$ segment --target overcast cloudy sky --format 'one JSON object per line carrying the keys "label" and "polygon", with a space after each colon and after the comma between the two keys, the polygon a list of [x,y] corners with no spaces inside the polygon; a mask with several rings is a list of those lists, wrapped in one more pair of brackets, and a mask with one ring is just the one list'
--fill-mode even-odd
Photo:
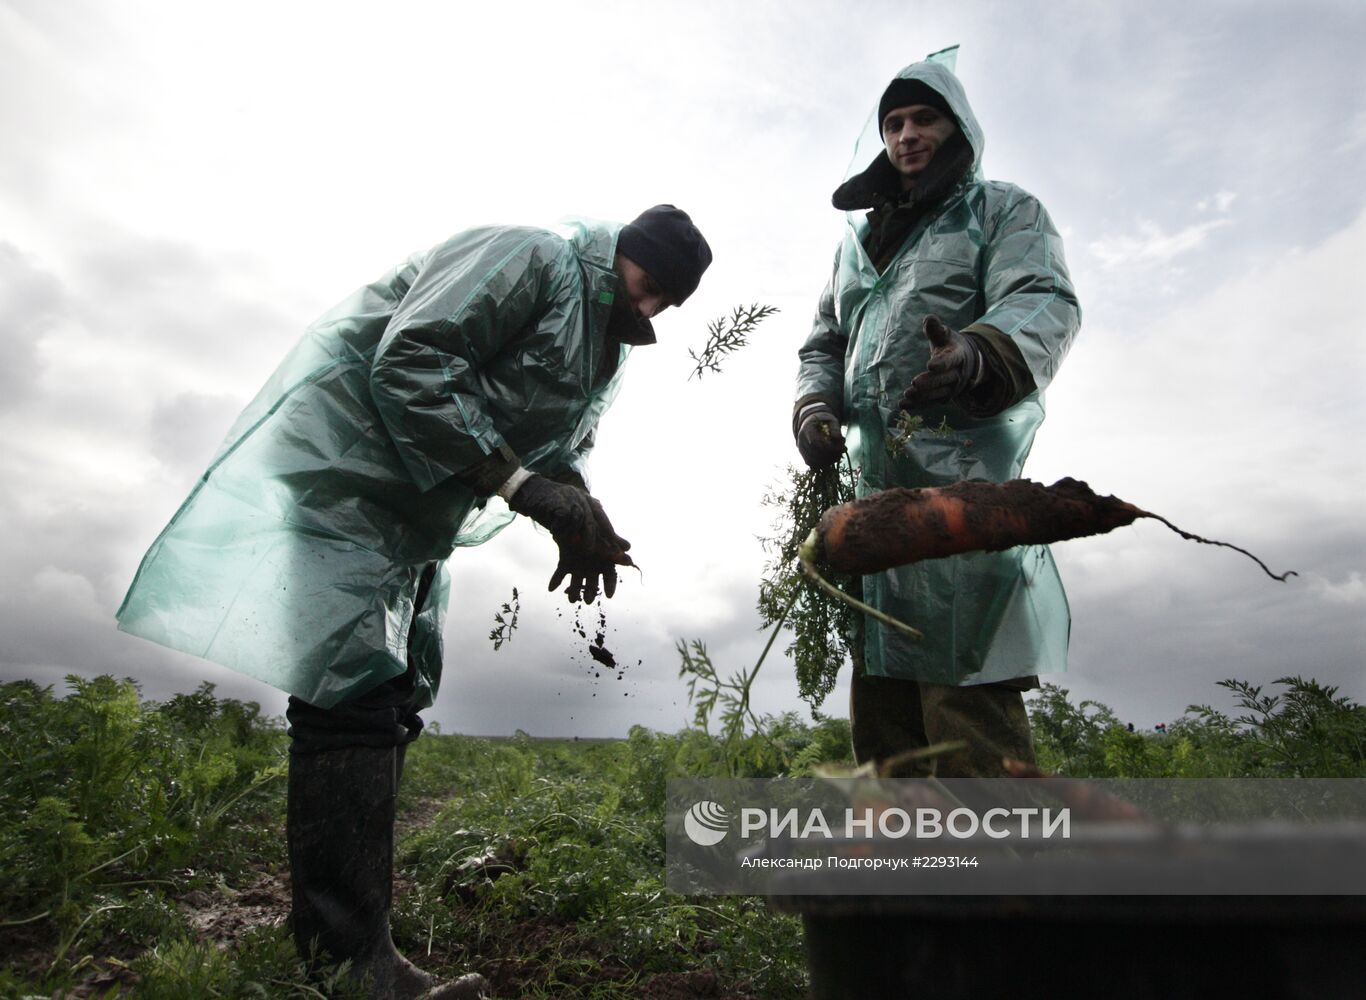
{"label": "overcast cloudy sky", "polygon": [[[596,678],[570,609],[542,594],[555,558],[552,542],[523,523],[450,561],[454,584],[444,689],[429,717],[451,732],[611,735],[637,723],[672,731],[688,717],[674,642],[701,637],[727,672],[752,664],[763,642],[753,608],[768,515],[758,500],[796,456],[787,426],[796,358],[844,220],[828,203],[884,83],[906,63],[958,42],[958,70],[986,134],[985,171],[1038,194],[1062,231],[1085,313],[1081,335],[1048,395],[1049,414],[1026,472],[1043,481],[1074,475],[1202,534],[1235,542],[1302,576],[1278,585],[1236,554],[1186,543],[1152,522],[1055,547],[1074,613],[1070,672],[1053,679],[1144,727],[1177,717],[1191,701],[1230,707],[1216,680],[1311,675],[1363,701],[1366,593],[1364,344],[1359,293],[1366,264],[1366,7],[1356,2],[1002,3],[343,3],[0,0],[0,676],[59,684],[66,673],[131,675],[156,698],[212,680],[221,692],[283,711],[283,695],[228,671],[116,632],[112,616],[144,551],[197,478],[231,421],[311,318],[412,251],[477,222],[547,223],[569,213],[625,220],[661,200],[684,206],[711,240],[717,259],[697,296],[656,323],[662,343],[633,357],[622,396],[601,425],[593,485],[642,566],[607,607],[608,645],[629,669]],[[754,300],[782,309],[720,376],[686,381],[709,319]],[[762,712],[801,707],[787,663],[772,658],[758,682]],[[520,630],[496,653],[486,637],[514,585],[522,592]],[[825,707],[843,714],[843,686]]]}

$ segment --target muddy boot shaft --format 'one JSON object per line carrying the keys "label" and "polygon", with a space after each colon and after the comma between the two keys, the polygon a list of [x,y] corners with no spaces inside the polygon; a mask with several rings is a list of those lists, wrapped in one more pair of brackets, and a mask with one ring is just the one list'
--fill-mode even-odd
{"label": "muddy boot shaft", "polygon": [[301,956],[327,955],[334,963],[350,959],[353,979],[367,984],[373,1000],[474,1000],[482,995],[483,977],[468,977],[444,985],[399,955],[390,937],[389,914],[392,901],[392,869],[395,805],[402,752],[393,748],[351,747],[290,756],[287,826],[293,897],[292,931]]}

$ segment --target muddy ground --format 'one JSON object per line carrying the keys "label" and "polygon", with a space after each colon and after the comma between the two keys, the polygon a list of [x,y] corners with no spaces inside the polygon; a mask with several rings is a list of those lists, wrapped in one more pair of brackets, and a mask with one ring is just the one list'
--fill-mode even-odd
{"label": "muddy ground", "polygon": [[[573,955],[590,961],[578,963],[584,971],[566,976],[564,964],[558,963],[557,980],[563,988],[587,992],[596,984],[615,983],[642,1000],[696,1000],[725,997],[729,1000],[756,1000],[760,998],[724,991],[724,984],[710,971],[655,974],[640,978],[637,972],[613,956],[608,946],[578,933],[572,923],[539,918],[528,920],[487,939],[476,969],[490,980],[494,991],[490,1000],[518,1000],[524,996],[545,997],[548,960],[553,956]],[[196,938],[227,949],[245,933],[262,927],[287,927],[290,902],[289,872],[284,868],[259,870],[238,890],[223,885],[190,890],[174,900]],[[53,995],[52,1000],[94,1000],[118,990],[121,996],[136,997],[138,976],[129,966],[138,953],[118,954],[117,943],[111,943],[104,957],[78,959],[81,974],[76,987]],[[8,928],[4,951],[7,961],[30,971],[35,981],[53,961],[52,945],[27,928]],[[407,809],[396,825],[399,839],[431,822],[440,810],[442,802],[430,799]],[[433,972],[460,964],[459,955],[435,949],[431,955],[409,954],[409,958]],[[395,908],[414,885],[400,875],[395,878]]]}

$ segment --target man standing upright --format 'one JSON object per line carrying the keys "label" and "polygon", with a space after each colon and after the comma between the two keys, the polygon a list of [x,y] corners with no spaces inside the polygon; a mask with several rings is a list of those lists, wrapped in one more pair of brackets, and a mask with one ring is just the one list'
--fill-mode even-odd
{"label": "man standing upright", "polygon": [[690,297],[711,260],[711,249],[685,212],[660,204],[626,225],[578,221],[554,229],[495,225],[462,232],[359,289],[313,324],[245,410],[201,480],[148,552],[117,616],[123,630],[242,671],[289,693],[290,746],[287,823],[294,937],[301,951],[346,961],[374,999],[462,1000],[479,996],[484,985],[477,975],[441,984],[397,953],[389,930],[395,802],[406,746],[423,728],[418,712],[434,702],[442,667],[442,625],[448,590],[444,563],[455,547],[483,542],[513,518],[485,504],[495,495],[550,530],[560,552],[550,589],[567,578],[571,602],[612,594],[628,545],[587,490],[585,463],[599,418],[614,398],[630,348],[655,340],[649,317]]}
{"label": "man standing upright", "polygon": [[[966,479],[1003,481],[1019,477],[1044,412],[1043,395],[1076,333],[1081,313],[1064,264],[1061,239],[1040,202],[1015,185],[982,179],[983,136],[959,79],[935,58],[906,67],[883,91],[877,114],[883,148],[871,165],[839,186],[831,200],[850,220],[808,339],[802,346],[792,429],[807,466],[818,469],[839,460],[846,446],[860,471],[859,496],[894,487],[935,487]],[[949,777],[999,777],[1003,755],[1032,761],[1033,749],[1021,692],[1037,685],[1037,673],[1064,670],[1070,618],[1061,582],[1046,546],[928,561],[863,578],[864,600],[925,632],[918,642],[867,619],[852,682],[851,719],[856,757],[862,762],[945,741],[964,740],[968,746],[939,760],[938,774]],[[905,411],[922,418],[924,430],[907,435],[898,431]]]}

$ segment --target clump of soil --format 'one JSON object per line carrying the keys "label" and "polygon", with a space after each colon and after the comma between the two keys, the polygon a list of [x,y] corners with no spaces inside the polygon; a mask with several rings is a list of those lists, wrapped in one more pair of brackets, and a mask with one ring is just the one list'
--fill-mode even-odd
{"label": "clump of soil", "polygon": [[[572,632],[585,641],[589,660],[586,666],[595,681],[602,679],[604,671],[619,681],[623,680],[630,665],[620,660],[607,646],[609,628],[605,609],[599,605],[595,608],[597,615],[596,626],[591,634],[583,619],[583,605],[575,605]],[[623,691],[623,697],[630,697],[630,691]],[[642,660],[637,660],[636,666],[641,665]],[[592,696],[598,696],[595,691]]]}
{"label": "clump of soil", "polygon": [[526,866],[527,846],[518,841],[510,841],[489,847],[482,853],[465,859],[448,875],[442,893],[443,898],[454,896],[466,903],[471,903],[476,899],[482,886],[488,885],[504,875],[523,870]]}
{"label": "clump of soil", "polygon": [[191,890],[177,901],[177,905],[199,937],[222,944],[233,941],[247,931],[263,926],[277,926],[284,922],[290,910],[290,892],[288,872],[260,872],[245,888],[237,891],[221,888]]}

